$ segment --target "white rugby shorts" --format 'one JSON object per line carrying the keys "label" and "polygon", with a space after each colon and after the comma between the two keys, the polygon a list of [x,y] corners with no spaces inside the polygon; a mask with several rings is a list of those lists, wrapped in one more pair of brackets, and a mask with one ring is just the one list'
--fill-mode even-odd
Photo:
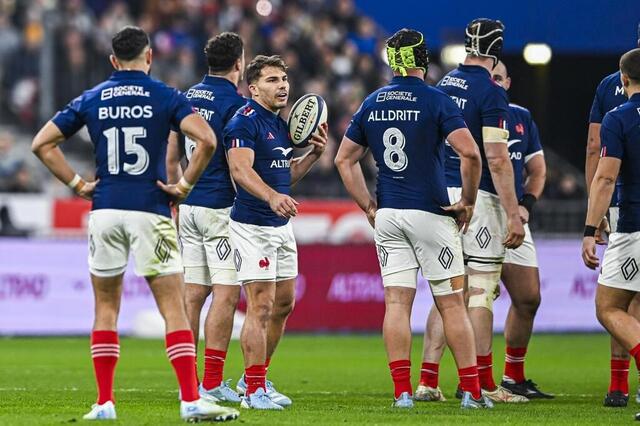
{"label": "white rugby shorts", "polygon": [[412,269],[421,268],[423,277],[429,280],[443,280],[464,274],[464,262],[458,229],[455,221],[452,217],[439,215],[420,210],[383,208],[376,211],[375,226],[375,242],[382,276]]}
{"label": "white rugby shorts", "polygon": [[628,233],[620,233],[616,232],[611,234],[609,238],[609,242],[604,254],[598,283],[605,286],[640,292],[640,276],[639,272],[640,250],[640,232]]}
{"label": "white rugby shorts", "polygon": [[236,276],[231,245],[229,239],[229,220],[230,208],[217,209],[181,204],[179,208],[179,235],[181,244],[186,283],[206,285],[218,284],[227,285],[239,285]]}
{"label": "white rugby shorts", "polygon": [[230,219],[229,226],[229,232],[233,254],[233,260],[237,274],[237,279],[243,284],[255,281],[280,281],[297,277],[298,273],[297,248],[291,222],[279,227],[263,226],[241,223]]}
{"label": "white rugby shorts", "polygon": [[171,218],[161,215],[147,212],[111,209],[98,209],[90,212],[88,225],[89,253],[88,261],[90,272],[94,275],[102,277],[109,277],[118,275],[124,272],[128,263],[129,253],[133,254],[135,266],[135,272],[138,276],[151,277],[184,272],[178,247],[177,234],[174,223]]}
{"label": "white rugby shorts", "polygon": [[506,249],[504,261],[505,264],[511,264],[520,266],[537,268],[538,266],[536,249],[528,223],[524,224],[525,236],[523,243],[521,246],[515,249]]}
{"label": "white rugby shorts", "polygon": [[619,207],[610,207],[608,211],[609,211],[609,217],[610,233],[614,233],[617,232],[617,225],[619,217]]}
{"label": "white rugby shorts", "polygon": [[[495,270],[504,260],[506,248],[503,243],[507,235],[507,220],[505,211],[502,207],[498,196],[479,189],[477,196],[473,216],[466,234],[462,234],[462,244],[467,266],[477,270]],[[448,192],[451,205],[461,200],[462,188],[449,187]]]}

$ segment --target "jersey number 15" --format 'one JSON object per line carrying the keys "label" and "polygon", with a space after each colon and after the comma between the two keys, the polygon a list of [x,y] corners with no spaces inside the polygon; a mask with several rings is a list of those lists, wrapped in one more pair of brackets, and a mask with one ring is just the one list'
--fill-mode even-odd
{"label": "jersey number 15", "polygon": [[120,130],[124,135],[124,150],[127,155],[136,155],[136,161],[132,163],[123,162],[122,170],[126,173],[132,175],[141,175],[146,171],[149,165],[149,155],[143,146],[138,144],[136,140],[146,137],[146,129],[143,127],[124,127],[120,129],[112,127],[102,132],[107,141],[108,172],[113,175],[119,174],[120,170],[120,148],[119,150]]}

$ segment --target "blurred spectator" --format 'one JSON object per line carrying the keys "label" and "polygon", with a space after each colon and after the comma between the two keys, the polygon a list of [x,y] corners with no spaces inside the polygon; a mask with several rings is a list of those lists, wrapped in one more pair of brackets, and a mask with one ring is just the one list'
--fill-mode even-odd
{"label": "blurred spectator", "polygon": [[0,133],[0,192],[38,192],[39,188],[33,178],[25,157],[26,153],[20,151],[16,148],[14,139],[11,133],[4,131]]}

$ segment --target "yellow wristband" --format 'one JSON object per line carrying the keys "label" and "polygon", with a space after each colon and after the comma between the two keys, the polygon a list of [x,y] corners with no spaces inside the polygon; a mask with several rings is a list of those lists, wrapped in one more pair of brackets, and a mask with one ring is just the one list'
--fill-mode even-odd
{"label": "yellow wristband", "polygon": [[176,187],[181,194],[185,195],[189,193],[192,189],[194,185],[187,182],[183,175],[179,181],[176,186]]}

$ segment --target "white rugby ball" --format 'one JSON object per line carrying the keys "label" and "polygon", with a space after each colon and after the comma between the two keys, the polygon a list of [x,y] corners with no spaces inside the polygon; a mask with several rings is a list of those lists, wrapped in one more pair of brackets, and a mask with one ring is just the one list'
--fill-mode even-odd
{"label": "white rugby ball", "polygon": [[290,138],[293,144],[297,147],[303,147],[307,146],[313,134],[317,132],[320,124],[327,122],[327,108],[326,103],[322,97],[316,94],[306,94],[295,102],[290,111],[288,119],[288,125]]}

